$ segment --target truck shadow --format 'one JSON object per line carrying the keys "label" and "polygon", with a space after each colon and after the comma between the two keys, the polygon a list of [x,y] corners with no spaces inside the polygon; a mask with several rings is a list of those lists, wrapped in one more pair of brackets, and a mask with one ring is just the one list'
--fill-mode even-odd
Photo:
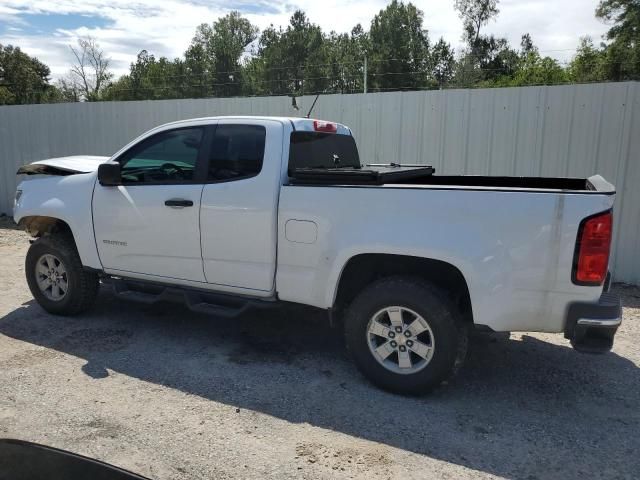
{"label": "truck shadow", "polygon": [[633,308],[640,308],[640,289],[632,285],[621,283],[619,283],[614,286],[615,290],[620,296],[624,307]]}
{"label": "truck shadow", "polygon": [[95,309],[82,317],[61,318],[48,315],[31,301],[0,319],[0,334],[85,359],[83,372],[98,381],[113,371],[236,407],[260,412],[292,422],[306,423],[499,476],[511,478],[569,478],[575,476],[635,477],[640,470],[640,414],[640,375],[636,364],[614,353],[601,356],[580,355],[569,348],[541,341],[531,336],[483,335],[475,337],[466,367],[455,380],[430,395],[419,398],[402,397],[380,391],[364,381],[345,355],[340,331],[329,328],[323,318],[312,311],[296,307],[250,314],[233,322],[194,314],[181,306],[169,304],[152,306],[115,302],[109,291],[101,293]]}

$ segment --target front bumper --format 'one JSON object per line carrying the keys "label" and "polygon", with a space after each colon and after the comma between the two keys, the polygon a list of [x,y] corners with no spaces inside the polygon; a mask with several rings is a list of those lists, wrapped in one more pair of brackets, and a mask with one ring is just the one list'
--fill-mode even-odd
{"label": "front bumper", "polygon": [[576,302],[569,305],[565,329],[565,338],[569,339],[573,348],[581,352],[594,353],[604,353],[611,350],[615,334],[622,320],[622,312],[621,301],[618,295],[611,293],[603,293],[597,302]]}

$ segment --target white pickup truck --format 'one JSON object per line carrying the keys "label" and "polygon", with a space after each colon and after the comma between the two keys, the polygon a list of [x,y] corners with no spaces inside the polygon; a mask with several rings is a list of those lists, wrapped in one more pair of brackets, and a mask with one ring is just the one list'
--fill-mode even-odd
{"label": "white pickup truck", "polygon": [[326,310],[329,319],[344,326],[347,346],[361,372],[380,387],[400,393],[420,393],[435,387],[457,370],[466,355],[468,330],[563,332],[577,350],[596,352],[610,351],[621,316],[620,300],[609,292],[608,268],[615,188],[598,175],[585,179],[461,176],[437,176],[430,167],[362,164],[350,128],[340,124],[303,118],[245,117],[214,117],[168,123],[147,132],[110,157],[77,156],[45,160],[24,166],[17,172],[26,175],[16,192],[14,218],[35,238],[26,257],[26,277],[34,298],[48,312],[64,315],[76,314],[91,306],[101,283],[111,283],[118,296],[150,302],[179,297],[192,309],[231,318],[251,308],[289,301]]}

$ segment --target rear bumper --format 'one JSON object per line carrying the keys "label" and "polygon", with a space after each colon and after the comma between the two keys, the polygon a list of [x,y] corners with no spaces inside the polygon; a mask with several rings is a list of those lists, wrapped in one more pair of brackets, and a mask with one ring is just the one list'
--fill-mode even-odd
{"label": "rear bumper", "polygon": [[590,353],[603,353],[611,350],[615,334],[622,320],[622,308],[619,296],[612,293],[603,293],[597,302],[576,302],[571,304],[568,310],[565,329],[565,337],[570,340],[573,347],[578,351]]}

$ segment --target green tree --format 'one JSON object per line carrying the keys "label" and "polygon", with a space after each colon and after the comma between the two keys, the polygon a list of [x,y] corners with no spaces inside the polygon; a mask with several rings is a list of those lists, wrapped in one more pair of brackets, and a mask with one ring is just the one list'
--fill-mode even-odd
{"label": "green tree", "polygon": [[492,35],[487,37],[481,37],[478,43],[478,64],[483,73],[482,77],[484,81],[496,81],[505,77],[510,78],[514,76],[519,69],[520,63],[518,52],[511,47],[505,38],[497,38]]}
{"label": "green tree", "polygon": [[0,105],[39,103],[45,103],[58,100],[57,91],[49,82],[50,69],[45,64],[21,51],[19,47],[8,45],[4,46],[0,44]]}
{"label": "green tree", "polygon": [[412,3],[405,3],[393,0],[388,6],[377,14],[372,21],[369,34],[372,47],[370,57],[370,73],[372,87],[382,90],[399,89],[413,89],[433,86],[434,82],[430,74],[430,44],[427,30],[423,28],[423,12],[415,7]]}
{"label": "green tree", "polygon": [[520,53],[522,57],[526,57],[529,53],[538,52],[537,48],[534,44],[531,36],[528,32],[521,36],[521,48]]}
{"label": "green tree", "polygon": [[456,0],[454,6],[463,22],[464,31],[463,38],[467,44],[467,49],[463,53],[456,67],[456,85],[468,87],[476,85],[487,86],[502,84],[509,81],[514,75],[519,63],[517,52],[511,48],[507,40],[493,35],[481,35],[481,28],[498,15],[498,0]]}
{"label": "green tree", "polygon": [[432,75],[440,88],[447,84],[453,79],[455,64],[454,52],[450,45],[441,37],[433,47],[431,53],[431,61]]}
{"label": "green tree", "polygon": [[605,65],[607,78],[617,81],[635,79],[640,78],[640,0],[601,0],[596,10],[596,17],[613,24],[605,36],[610,43],[606,46],[606,60]]}
{"label": "green tree", "polygon": [[[248,46],[257,38],[258,28],[253,25],[236,10],[214,22],[212,25],[203,24],[198,27],[195,35],[185,55],[188,73],[198,82],[200,80],[199,86],[207,84],[213,88],[209,91],[217,96],[232,96],[241,94],[243,83],[243,57]],[[206,79],[206,83],[201,82]]]}
{"label": "green tree", "polygon": [[368,35],[358,23],[349,34],[345,33],[341,34],[335,32],[331,32],[327,39],[328,57],[327,74],[330,78],[330,84],[329,88],[330,92],[347,93],[362,92],[364,87],[363,83],[364,79],[364,59],[369,49]]}
{"label": "green tree", "polygon": [[497,86],[507,84],[516,73],[521,63],[518,53],[511,47],[506,39],[498,38],[492,36],[481,36],[476,43],[474,49],[465,51],[457,63],[454,82],[458,87],[471,88],[475,86]]}
{"label": "green tree", "polygon": [[595,47],[590,36],[581,38],[575,55],[572,60],[568,68],[568,74],[570,81],[578,83],[604,81],[607,79],[607,58],[606,51]]}
{"label": "green tree", "polygon": [[297,95],[326,92],[331,86],[331,77],[327,68],[330,61],[328,42],[325,38],[320,27],[310,22],[303,11],[297,10],[292,16],[286,30],[276,28],[272,25],[263,31],[258,45],[257,56],[248,66],[257,94],[293,94]]}
{"label": "green tree", "polygon": [[541,57],[537,54],[533,54],[528,56],[525,62],[516,73],[512,81],[504,86],[550,85],[567,83],[569,78],[566,71],[562,67],[556,60],[550,57]]}
{"label": "green tree", "polygon": [[499,11],[497,7],[498,0],[455,0],[454,7],[459,13],[460,18],[463,20],[464,34],[464,39],[469,45],[473,49],[481,37],[480,33],[481,27],[487,25],[490,19],[494,18],[498,15]]}
{"label": "green tree", "polygon": [[213,88],[210,84],[214,83],[207,59],[207,55],[203,44],[191,44],[185,53],[185,70],[188,82],[185,93],[185,97],[192,98],[205,97],[213,94]]}
{"label": "green tree", "polygon": [[185,62],[180,59],[170,60],[165,57],[157,58],[145,50],[138,53],[136,61],[130,65],[130,71],[128,75],[124,75],[110,86],[103,95],[104,99],[111,100],[137,100],[183,98],[188,95],[189,82],[185,72]]}
{"label": "green tree", "polygon": [[502,78],[498,83],[503,86],[549,85],[565,83],[569,81],[569,76],[567,71],[554,59],[550,57],[541,57],[538,49],[534,44],[529,34],[522,35],[521,45],[521,49],[517,66],[511,74]]}
{"label": "green tree", "polygon": [[60,78],[56,83],[56,87],[58,91],[60,102],[77,102],[81,101],[82,97],[81,93],[77,85],[72,81],[68,78]]}

